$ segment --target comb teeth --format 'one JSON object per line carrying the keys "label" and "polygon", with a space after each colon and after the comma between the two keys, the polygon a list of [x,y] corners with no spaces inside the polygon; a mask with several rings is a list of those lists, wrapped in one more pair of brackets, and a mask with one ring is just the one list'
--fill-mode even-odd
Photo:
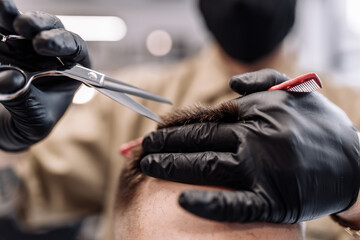
{"label": "comb teeth", "polygon": [[305,81],[297,85],[293,86],[289,87],[291,88],[286,89],[286,91],[293,92],[312,92],[317,90],[321,88],[314,79],[310,79],[312,80]]}

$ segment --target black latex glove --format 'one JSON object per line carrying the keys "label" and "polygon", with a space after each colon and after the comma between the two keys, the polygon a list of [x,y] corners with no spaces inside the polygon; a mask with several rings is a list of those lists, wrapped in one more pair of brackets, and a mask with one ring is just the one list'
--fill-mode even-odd
{"label": "black latex glove", "polygon": [[190,190],[183,192],[179,199],[180,206],[199,216],[220,221],[248,222],[259,221],[289,223],[304,221],[344,210],[351,206],[357,198],[360,184],[359,149],[359,141],[356,129],[343,111],[317,92],[303,94],[281,91],[266,91],[269,87],[289,79],[283,75],[272,70],[268,69],[233,77],[230,83],[232,89],[246,96],[235,100],[241,111],[239,122],[223,123],[199,123],[159,130],[152,133],[143,140],[144,153],[150,154],[141,159],[141,168],[147,174],[154,177],[185,183],[223,186],[236,191],[204,191]]}
{"label": "black latex glove", "polygon": [[[66,30],[60,20],[55,16],[42,12],[29,12],[24,14],[20,14],[12,0],[0,0],[0,32],[7,35],[12,34],[24,36],[27,40],[9,40],[4,43],[0,43],[0,58],[1,62],[13,62],[17,66],[27,68],[27,70],[44,70],[55,65],[59,65],[59,61],[54,57],[60,57],[63,62],[67,65],[79,63],[85,66],[89,67],[90,63],[86,43],[77,35]],[[28,92],[13,100],[0,102],[5,108],[0,107],[0,149],[8,151],[18,151],[23,150],[46,137],[64,113],[71,102],[74,94],[80,85],[80,82],[69,79],[65,77],[52,77],[34,81]],[[17,72],[10,70],[0,71],[0,93],[10,93],[15,92],[25,83],[22,75]]]}

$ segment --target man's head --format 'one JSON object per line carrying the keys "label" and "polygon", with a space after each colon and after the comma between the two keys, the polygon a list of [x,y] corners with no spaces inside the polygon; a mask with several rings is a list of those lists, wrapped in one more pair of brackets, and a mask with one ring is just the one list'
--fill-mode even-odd
{"label": "man's head", "polygon": [[[138,156],[128,162],[127,167],[123,170],[117,195],[114,226],[115,232],[115,240],[130,239],[134,240],[149,239],[163,240],[168,239],[176,240],[189,239],[205,240],[212,239],[225,239],[230,240],[234,239],[256,240],[254,239],[299,240],[303,239],[303,226],[300,224],[286,225],[261,223],[254,223],[248,224],[217,222],[204,219],[191,214],[182,209],[178,204],[178,198],[181,192],[188,189],[219,189],[219,187],[197,186],[161,180],[145,176],[140,169],[141,152]],[[203,107],[199,106],[182,110],[178,110],[163,119],[163,123],[159,125],[159,128],[169,127],[200,122],[228,122],[237,121],[240,114],[239,107],[233,102],[226,103],[213,107]]]}
{"label": "man's head", "polygon": [[225,0],[221,1],[217,0],[200,0],[200,10],[204,18],[206,25],[224,51],[231,57],[241,62],[250,63],[255,62],[271,53],[275,48],[279,46],[292,27],[295,19],[295,14],[296,0]]}

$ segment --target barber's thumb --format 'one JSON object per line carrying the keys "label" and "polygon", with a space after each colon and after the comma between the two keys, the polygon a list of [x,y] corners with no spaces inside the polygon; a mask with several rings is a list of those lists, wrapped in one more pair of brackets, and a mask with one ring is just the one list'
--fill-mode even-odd
{"label": "barber's thumb", "polygon": [[266,217],[269,212],[267,203],[262,198],[258,197],[255,193],[247,191],[240,192],[222,191],[210,191],[188,190],[180,194],[179,201],[180,206],[186,210],[200,217],[217,221],[236,222],[244,222],[267,221]]}
{"label": "barber's thumb", "polygon": [[17,92],[22,87],[26,84],[24,76],[18,71],[12,70],[3,70],[5,71],[0,71],[0,94],[8,94]]}
{"label": "barber's thumb", "polygon": [[290,79],[284,74],[280,73],[275,70],[271,69],[263,69],[261,70],[242,74],[233,76],[230,80],[230,86],[232,90],[242,95],[249,94],[262,91],[267,91],[270,87],[279,84]]}

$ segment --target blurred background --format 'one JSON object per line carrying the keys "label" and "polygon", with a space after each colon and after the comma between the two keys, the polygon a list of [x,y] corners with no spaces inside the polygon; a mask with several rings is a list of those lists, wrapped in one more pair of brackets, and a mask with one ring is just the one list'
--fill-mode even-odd
{"label": "blurred background", "polygon": [[[168,63],[192,55],[201,50],[205,42],[212,39],[207,35],[197,11],[197,0],[30,0],[16,0],[17,5],[22,11],[41,10],[64,16],[63,20],[67,28],[72,29],[88,40],[93,66],[96,70],[111,71],[131,65],[144,63],[157,64]],[[312,71],[330,72],[338,76],[338,80],[348,84],[360,86],[360,69],[358,65],[360,58],[360,17],[359,13],[360,5],[360,0],[299,0],[297,21],[292,33],[287,40],[288,48],[296,48],[301,66]],[[114,16],[110,18],[102,18],[102,21],[96,20],[90,24],[91,19],[86,18],[86,25],[82,23],[83,18],[69,18],[69,16],[85,16],[89,17]]]}

